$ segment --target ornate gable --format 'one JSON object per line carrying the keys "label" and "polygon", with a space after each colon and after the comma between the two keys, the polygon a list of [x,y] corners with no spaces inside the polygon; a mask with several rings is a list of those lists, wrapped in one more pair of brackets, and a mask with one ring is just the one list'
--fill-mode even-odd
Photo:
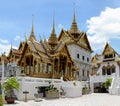
{"label": "ornate gable", "polygon": [[72,61],[67,47],[66,44],[61,48],[60,53],[66,55],[67,55],[68,59],[68,61]]}
{"label": "ornate gable", "polygon": [[22,51],[24,46],[24,42],[20,42],[20,44],[18,50]]}
{"label": "ornate gable", "polygon": [[97,54],[93,56],[91,61],[93,62],[91,63],[95,63],[99,60],[97,58],[98,54]]}
{"label": "ornate gable", "polygon": [[108,54],[112,54],[115,53],[115,50],[107,43],[103,51],[102,55]]}
{"label": "ornate gable", "polygon": [[71,40],[71,39],[67,33],[62,29],[60,34],[58,38],[59,41],[66,42],[70,42]]}
{"label": "ornate gable", "polygon": [[[31,53],[31,51],[29,45],[28,45],[27,41],[25,43],[22,51],[22,54],[19,60],[19,63],[20,63],[20,61],[22,61],[23,58],[25,57],[26,53],[27,55]],[[27,54],[27,53],[29,53]]]}
{"label": "ornate gable", "polygon": [[91,51],[92,53],[92,50],[87,37],[86,33],[84,32],[79,39],[77,43],[81,45],[83,47]]}

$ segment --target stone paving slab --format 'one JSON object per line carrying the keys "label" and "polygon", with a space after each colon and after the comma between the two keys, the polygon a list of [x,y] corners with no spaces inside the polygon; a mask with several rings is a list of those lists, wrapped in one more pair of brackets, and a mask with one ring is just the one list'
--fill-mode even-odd
{"label": "stone paving slab", "polygon": [[63,98],[48,100],[44,99],[43,98],[41,102],[36,102],[33,100],[31,100],[27,102],[20,101],[16,101],[16,103],[14,104],[9,105],[7,104],[3,105],[5,106],[120,106],[120,96],[116,95],[112,95],[99,93],[91,93],[93,94],[84,95],[80,97],[74,98]]}

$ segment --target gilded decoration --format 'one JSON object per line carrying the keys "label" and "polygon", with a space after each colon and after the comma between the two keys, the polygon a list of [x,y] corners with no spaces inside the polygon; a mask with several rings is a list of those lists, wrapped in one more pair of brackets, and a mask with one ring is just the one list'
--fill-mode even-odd
{"label": "gilded decoration", "polygon": [[61,41],[59,42],[57,37],[55,33],[54,22],[53,23],[52,32],[48,40],[49,41],[43,42],[44,41],[38,42],[36,39],[34,33],[34,28],[32,24],[32,30],[29,39],[26,40],[24,44],[24,46],[22,50],[22,55],[19,60],[18,62],[21,67],[22,67],[21,74],[27,76],[43,78],[56,78],[60,79],[62,76],[64,80],[74,80],[76,77],[74,65],[69,53],[69,52],[65,43],[61,42]]}

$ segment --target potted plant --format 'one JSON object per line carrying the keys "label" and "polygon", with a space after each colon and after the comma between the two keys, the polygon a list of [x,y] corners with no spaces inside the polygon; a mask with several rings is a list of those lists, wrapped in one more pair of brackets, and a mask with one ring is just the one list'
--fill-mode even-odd
{"label": "potted plant", "polygon": [[46,98],[51,99],[55,98],[59,98],[59,92],[57,88],[53,86],[55,85],[51,84],[51,82],[49,82],[49,85],[46,89]]}
{"label": "potted plant", "polygon": [[86,87],[85,86],[82,90],[82,94],[89,94],[90,90]]}
{"label": "potted plant", "polygon": [[14,90],[17,90],[18,91],[20,86],[18,80],[17,82],[17,78],[15,77],[12,77],[8,78],[4,81],[3,86],[3,90],[5,95],[5,99],[8,104],[10,104],[14,103],[16,98],[14,92]]}

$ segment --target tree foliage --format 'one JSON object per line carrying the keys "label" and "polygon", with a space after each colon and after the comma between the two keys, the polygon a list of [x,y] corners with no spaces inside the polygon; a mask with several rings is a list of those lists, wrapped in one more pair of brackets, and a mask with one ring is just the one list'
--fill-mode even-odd
{"label": "tree foliage", "polygon": [[112,78],[107,78],[105,82],[103,84],[103,88],[104,86],[107,90],[110,86],[112,81]]}
{"label": "tree foliage", "polygon": [[9,77],[11,78],[7,78],[3,84],[3,90],[6,96],[7,95],[9,95],[7,94],[13,91],[13,89],[14,89],[18,91],[20,86],[18,80],[17,82],[17,78],[15,77]]}

